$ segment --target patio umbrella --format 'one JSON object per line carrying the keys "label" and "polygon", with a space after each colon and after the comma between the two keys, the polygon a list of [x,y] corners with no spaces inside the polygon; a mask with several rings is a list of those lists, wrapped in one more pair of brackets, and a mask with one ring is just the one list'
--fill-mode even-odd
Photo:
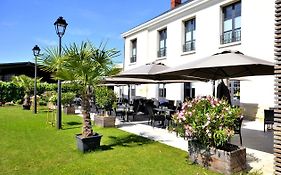
{"label": "patio umbrella", "polygon": [[115,85],[124,84],[147,84],[151,83],[152,84],[156,83],[156,81],[148,79],[133,78],[121,77],[106,77],[101,80],[101,83],[106,84],[117,84]]}
{"label": "patio umbrella", "polygon": [[234,51],[223,51],[225,52],[218,53],[211,56],[207,57],[191,62],[172,68],[167,69],[160,72],[158,74],[169,76],[176,75],[181,75],[192,76],[212,80],[224,79],[229,78],[248,76],[263,75],[274,75],[274,63],[256,58],[244,55],[244,54],[238,51],[232,52]]}
{"label": "patio umbrella", "polygon": [[168,81],[175,80],[196,80],[203,81],[206,79],[198,78],[193,76],[179,75],[180,74],[167,75],[157,74],[160,72],[168,69],[170,68],[162,63],[158,63],[152,62],[153,63],[148,63],[132,69],[124,71],[114,76],[117,77],[138,78],[144,79],[148,79],[166,82],[163,80],[170,80]]}

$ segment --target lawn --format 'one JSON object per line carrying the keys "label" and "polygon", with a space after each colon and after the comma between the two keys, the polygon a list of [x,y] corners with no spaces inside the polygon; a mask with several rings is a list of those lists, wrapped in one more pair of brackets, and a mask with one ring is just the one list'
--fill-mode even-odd
{"label": "lawn", "polygon": [[94,127],[95,131],[102,134],[102,145],[100,149],[94,152],[83,154],[77,150],[76,145],[75,134],[81,132],[82,119],[77,116],[71,116],[63,115],[63,130],[58,131],[56,128],[46,123],[46,112],[42,111],[35,115],[30,111],[24,111],[17,105],[12,107],[0,107],[0,132],[2,135],[0,138],[0,174],[74,174],[115,175],[130,175],[128,174],[136,175],[141,174],[145,175],[149,174],[162,175],[184,175],[204,175],[206,174],[211,175],[216,173],[207,170],[199,166],[190,164],[187,159],[187,153],[184,151],[125,132],[115,128],[102,128]]}

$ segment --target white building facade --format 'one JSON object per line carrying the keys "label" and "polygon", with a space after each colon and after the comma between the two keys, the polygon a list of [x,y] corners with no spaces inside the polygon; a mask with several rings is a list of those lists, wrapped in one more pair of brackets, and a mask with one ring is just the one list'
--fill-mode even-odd
{"label": "white building facade", "polygon": [[[274,0],[213,0],[190,0],[186,2],[182,2],[178,0],[171,0],[171,9],[164,13],[144,23],[137,26],[122,34],[125,41],[125,47],[124,70],[129,70],[144,64],[154,62],[160,62],[170,67],[176,66],[221,52],[225,50],[238,50],[246,55],[274,62]],[[244,116],[263,118],[263,108],[274,107],[274,76],[255,76],[253,77],[243,77],[240,82],[240,106],[245,109]],[[179,100],[183,101],[185,97],[203,96],[212,94],[212,82],[205,83],[201,82],[192,82],[188,83],[178,83],[162,85],[142,85],[134,86],[134,92],[136,96],[142,96],[148,98],[155,98],[160,99],[163,95],[166,99],[173,100]]]}

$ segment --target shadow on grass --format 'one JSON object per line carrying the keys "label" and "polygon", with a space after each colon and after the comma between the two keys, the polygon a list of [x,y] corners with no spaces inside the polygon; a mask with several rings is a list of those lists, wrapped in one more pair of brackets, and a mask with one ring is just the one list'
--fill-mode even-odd
{"label": "shadow on grass", "polygon": [[81,125],[83,123],[79,122],[76,122],[72,121],[70,122],[66,122],[66,124],[71,126],[76,125]]}
{"label": "shadow on grass", "polygon": [[116,146],[121,146],[130,148],[131,147],[141,146],[146,144],[150,144],[154,142],[154,141],[151,140],[143,137],[132,134],[129,135],[124,137],[109,136],[110,139],[109,144],[105,145],[101,145],[100,149],[104,151],[105,150],[111,150]]}

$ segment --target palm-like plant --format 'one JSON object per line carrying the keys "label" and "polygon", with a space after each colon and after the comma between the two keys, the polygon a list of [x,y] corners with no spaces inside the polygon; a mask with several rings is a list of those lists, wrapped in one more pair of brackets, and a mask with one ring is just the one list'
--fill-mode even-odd
{"label": "palm-like plant", "polygon": [[119,55],[119,51],[115,49],[106,49],[106,44],[101,43],[97,49],[91,42],[82,42],[80,46],[74,43],[68,47],[64,47],[62,56],[60,58],[57,49],[46,49],[47,53],[43,59],[43,64],[50,70],[55,73],[52,75],[57,79],[65,80],[70,81],[78,84],[82,87],[81,91],[82,97],[82,105],[83,123],[82,136],[85,137],[93,135],[90,116],[90,104],[89,100],[91,99],[94,89],[93,90],[94,85],[98,83],[102,77],[107,76],[113,75],[118,73],[118,69],[115,68],[111,59]]}
{"label": "palm-like plant", "polygon": [[[19,76],[13,76],[12,79],[12,83],[13,83],[18,86],[24,89],[24,93],[25,93],[23,106],[29,107],[31,106],[31,102],[30,97],[33,89],[34,83],[34,79],[29,77],[25,75],[21,75]],[[36,81],[40,82],[41,78],[40,78]]]}

